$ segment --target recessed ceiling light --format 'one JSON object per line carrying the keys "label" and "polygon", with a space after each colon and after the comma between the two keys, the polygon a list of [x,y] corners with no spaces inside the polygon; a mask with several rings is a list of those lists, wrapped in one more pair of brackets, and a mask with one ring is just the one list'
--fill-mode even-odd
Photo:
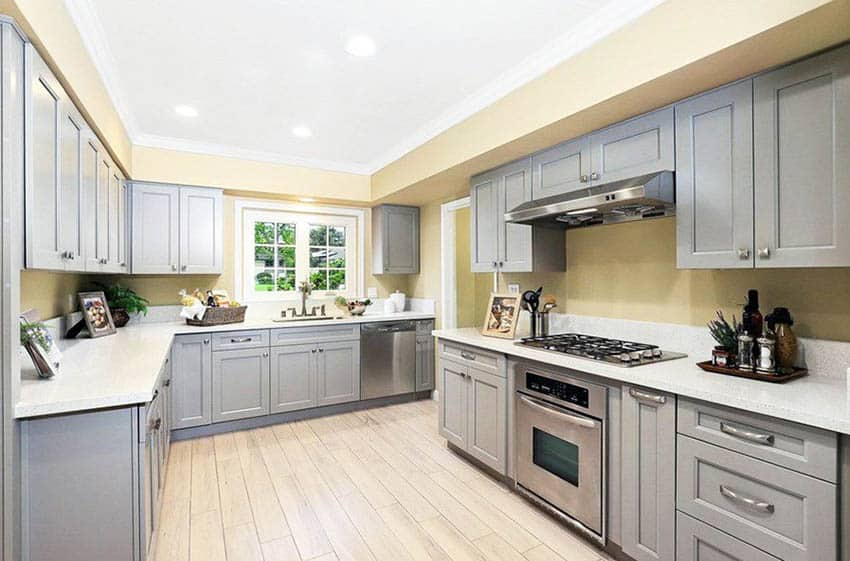
{"label": "recessed ceiling light", "polygon": [[312,136],[312,130],[306,126],[300,125],[292,128],[291,132],[295,136],[301,138],[307,138]]}
{"label": "recessed ceiling light", "polygon": [[176,114],[186,117],[198,117],[198,111],[194,108],[190,106],[186,105],[177,105],[174,109]]}
{"label": "recessed ceiling light", "polygon": [[346,45],[346,51],[353,56],[362,57],[366,57],[373,56],[376,52],[376,45],[373,39],[365,35],[355,35],[349,39]]}

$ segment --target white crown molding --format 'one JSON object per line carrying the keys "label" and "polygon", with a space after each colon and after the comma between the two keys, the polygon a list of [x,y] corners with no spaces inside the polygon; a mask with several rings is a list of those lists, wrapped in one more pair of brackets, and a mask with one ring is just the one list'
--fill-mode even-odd
{"label": "white crown molding", "polygon": [[291,156],[287,156],[272,152],[238,148],[233,146],[201,142],[191,140],[146,134],[139,134],[133,140],[133,145],[172,150],[205,155],[212,155],[254,161],[295,166],[362,175],[370,175],[372,170],[368,166],[361,164]]}

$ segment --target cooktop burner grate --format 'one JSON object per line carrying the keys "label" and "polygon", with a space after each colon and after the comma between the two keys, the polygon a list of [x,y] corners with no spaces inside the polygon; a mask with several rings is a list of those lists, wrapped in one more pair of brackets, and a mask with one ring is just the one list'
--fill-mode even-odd
{"label": "cooktop burner grate", "polygon": [[622,366],[633,366],[686,357],[684,354],[662,351],[658,346],[624,340],[606,338],[574,333],[552,335],[544,337],[531,337],[522,339],[517,344],[584,358],[608,362]]}

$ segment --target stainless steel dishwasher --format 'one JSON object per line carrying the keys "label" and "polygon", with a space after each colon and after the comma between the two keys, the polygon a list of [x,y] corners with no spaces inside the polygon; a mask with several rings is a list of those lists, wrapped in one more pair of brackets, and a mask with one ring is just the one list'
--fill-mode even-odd
{"label": "stainless steel dishwasher", "polygon": [[412,321],[370,322],[361,326],[361,399],[367,399],[415,392],[416,358],[416,324]]}

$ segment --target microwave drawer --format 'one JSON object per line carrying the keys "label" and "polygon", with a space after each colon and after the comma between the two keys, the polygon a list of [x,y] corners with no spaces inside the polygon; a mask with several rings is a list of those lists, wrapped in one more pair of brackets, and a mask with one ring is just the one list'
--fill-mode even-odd
{"label": "microwave drawer", "polygon": [[779,559],[737,539],[681,512],[677,512],[677,552],[676,561],[780,561]]}
{"label": "microwave drawer", "polygon": [[827,431],[725,407],[683,399],[679,399],[677,429],[679,433],[828,481],[837,483],[837,434]]}
{"label": "microwave drawer", "polygon": [[785,561],[835,561],[837,553],[837,489],[833,484],[679,434],[677,438],[677,508],[682,511]]}

